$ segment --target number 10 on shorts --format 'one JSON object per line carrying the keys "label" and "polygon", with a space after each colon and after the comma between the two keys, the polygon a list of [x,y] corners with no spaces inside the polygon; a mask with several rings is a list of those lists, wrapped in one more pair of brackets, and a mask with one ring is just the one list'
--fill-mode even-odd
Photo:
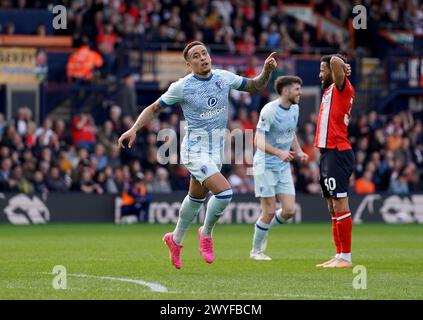
{"label": "number 10 on shorts", "polygon": [[324,179],[324,183],[328,191],[334,191],[336,188],[336,182],[335,178],[331,177],[332,178],[326,178]]}

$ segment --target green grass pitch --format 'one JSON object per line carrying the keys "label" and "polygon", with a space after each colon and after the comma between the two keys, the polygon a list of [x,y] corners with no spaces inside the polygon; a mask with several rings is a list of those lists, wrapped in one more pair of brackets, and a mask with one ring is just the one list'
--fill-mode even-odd
{"label": "green grass pitch", "polygon": [[[333,252],[330,224],[316,224],[285,225],[272,229],[269,238],[267,253],[272,257],[273,261],[250,261],[249,254],[253,229],[253,225],[219,225],[214,229],[216,262],[208,266],[199,255],[197,234],[197,226],[192,226],[185,239],[181,270],[174,269],[169,262],[167,249],[161,239],[164,233],[173,230],[173,225],[109,225],[105,224],[85,225],[52,225],[19,227],[8,225],[0,225],[0,299],[190,299],[260,299],[423,299],[423,225],[389,225],[375,224],[355,225],[353,231],[353,263],[366,267],[367,289],[353,289],[354,274],[352,269],[318,269],[314,265],[330,257]],[[55,290],[52,285],[54,276],[52,272],[55,265],[65,265],[67,274],[67,290]],[[165,287],[168,292],[157,292],[157,286]],[[154,287],[146,286],[144,282],[153,283]]]}

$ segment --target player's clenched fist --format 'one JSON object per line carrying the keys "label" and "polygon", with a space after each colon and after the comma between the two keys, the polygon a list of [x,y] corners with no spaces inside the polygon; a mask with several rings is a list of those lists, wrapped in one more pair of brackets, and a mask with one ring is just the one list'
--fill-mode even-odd
{"label": "player's clenched fist", "polygon": [[304,163],[308,161],[309,157],[305,152],[300,152],[296,155],[297,157],[297,158],[300,162],[304,162]]}

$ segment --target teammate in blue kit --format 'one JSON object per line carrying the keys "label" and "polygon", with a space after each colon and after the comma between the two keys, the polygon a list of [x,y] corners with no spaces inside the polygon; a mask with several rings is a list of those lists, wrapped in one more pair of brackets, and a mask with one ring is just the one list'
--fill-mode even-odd
{"label": "teammate in blue kit", "polygon": [[[298,104],[300,99],[302,82],[301,78],[294,76],[283,76],[277,78],[275,82],[275,89],[279,97],[265,105],[261,111],[257,128],[255,139],[257,150],[254,156],[254,168],[255,195],[260,198],[262,213],[255,225],[252,249],[250,253],[250,258],[256,260],[272,260],[264,252],[269,229],[275,225],[283,224],[295,214],[295,190],[289,162],[295,158],[304,162],[308,160],[308,155],[303,152],[297,140],[296,131],[299,113],[299,108]],[[276,204],[275,195],[283,207],[276,211]]]}
{"label": "teammate in blue kit", "polygon": [[228,116],[228,97],[230,89],[245,91],[255,94],[261,92],[266,88],[272,71],[276,69],[277,65],[275,52],[271,53],[265,61],[262,73],[253,79],[247,79],[224,70],[212,70],[211,59],[203,42],[195,41],[188,44],[182,52],[187,66],[193,72],[171,84],[167,91],[154,103],[146,108],[139,116],[134,125],[120,137],[118,143],[122,148],[125,140],[129,141],[127,146],[131,147],[136,137],[136,132],[149,122],[165,107],[180,104],[187,122],[186,133],[181,146],[181,160],[191,173],[189,191],[182,203],[177,224],[173,232],[165,234],[163,239],[169,249],[171,262],[177,269],[181,268],[181,252],[183,239],[190,225],[198,213],[210,190],[213,194],[208,203],[204,224],[198,231],[200,246],[200,252],[207,263],[212,263],[214,259],[212,232],[214,226],[232,199],[232,190],[230,184],[220,172],[222,166],[224,150],[224,133],[227,126]]}

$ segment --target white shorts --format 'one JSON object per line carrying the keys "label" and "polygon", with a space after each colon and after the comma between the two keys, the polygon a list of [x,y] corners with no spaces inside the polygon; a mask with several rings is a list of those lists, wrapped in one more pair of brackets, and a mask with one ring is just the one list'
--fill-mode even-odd
{"label": "white shorts", "polygon": [[255,197],[273,197],[278,194],[295,195],[295,189],[293,181],[290,167],[280,172],[276,171],[271,171],[267,170],[260,174],[254,175],[255,193]]}
{"label": "white shorts", "polygon": [[222,166],[222,162],[220,152],[218,152],[215,154],[211,155],[208,153],[200,153],[202,154],[192,153],[188,154],[183,147],[181,153],[181,158],[182,162],[190,172],[192,177],[196,180],[202,185],[205,180],[211,176],[221,171]]}

